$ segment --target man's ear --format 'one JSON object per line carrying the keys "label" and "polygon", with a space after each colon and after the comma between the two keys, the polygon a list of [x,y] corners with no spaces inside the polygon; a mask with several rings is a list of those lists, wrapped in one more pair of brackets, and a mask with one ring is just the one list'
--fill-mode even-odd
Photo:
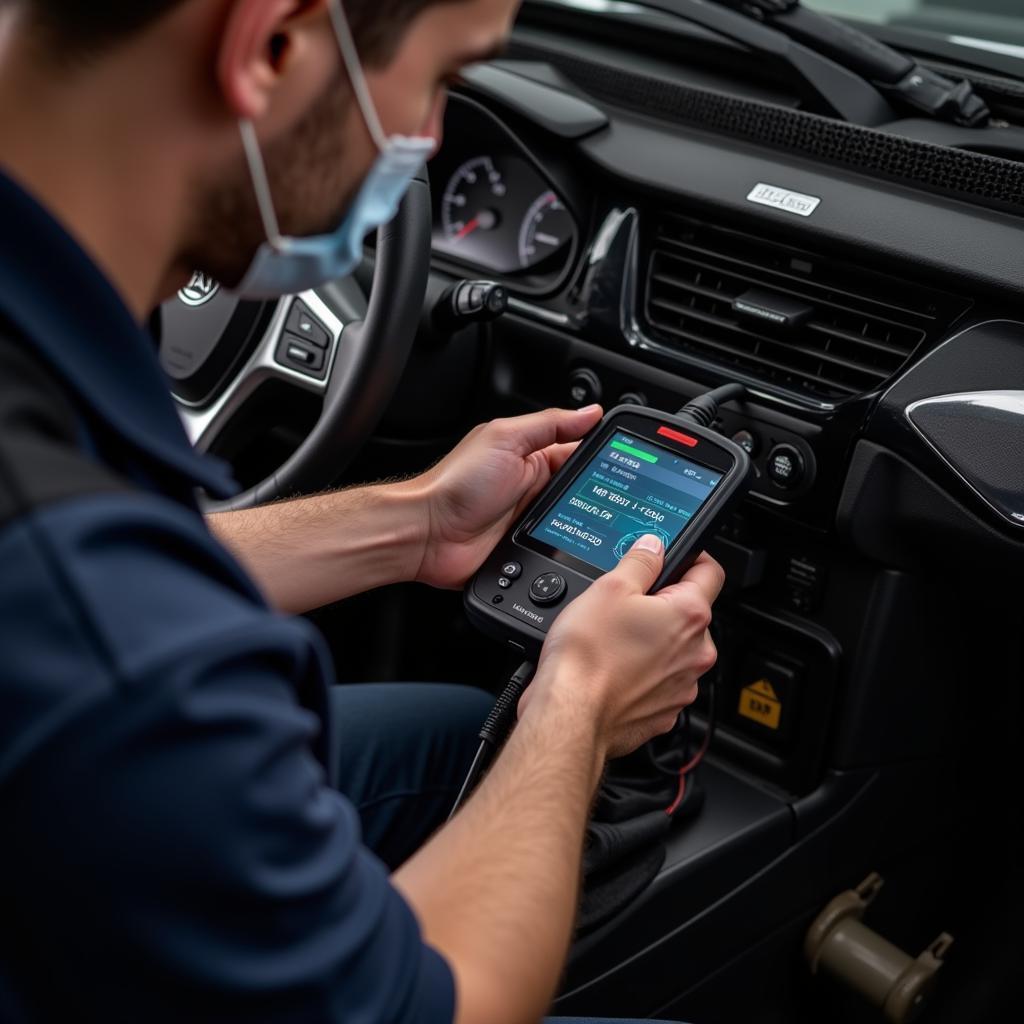
{"label": "man's ear", "polygon": [[308,16],[325,10],[328,0],[235,0],[229,5],[218,51],[216,67],[218,83],[234,117],[255,120],[263,116],[269,106],[275,85],[284,67],[293,57],[299,35],[309,25]]}

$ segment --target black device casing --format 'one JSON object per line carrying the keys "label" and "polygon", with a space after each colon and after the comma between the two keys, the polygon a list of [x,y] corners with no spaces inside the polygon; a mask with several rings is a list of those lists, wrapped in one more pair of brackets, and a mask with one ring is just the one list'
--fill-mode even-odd
{"label": "black device casing", "polygon": [[[732,441],[681,416],[629,404],[612,409],[591,432],[520,519],[503,538],[464,590],[464,605],[470,621],[484,633],[515,644],[531,654],[537,654],[556,615],[604,573],[562,553],[545,554],[517,539],[529,533],[616,431],[627,432],[698,463],[720,470],[723,478],[710,498],[702,505],[667,552],[664,569],[650,591],[654,592],[678,580],[695,561],[716,527],[746,493],[752,482],[752,465],[746,452]],[[556,572],[567,581],[567,594],[556,606],[541,607],[532,602],[529,595],[532,582],[545,572]],[[676,430],[698,440],[697,447],[683,447],[656,433],[661,425]],[[521,565],[521,575],[502,588],[498,581],[509,578],[501,571],[510,561]],[[711,450],[716,454],[713,464],[704,462]],[[731,461],[731,468],[724,469],[721,463]]]}

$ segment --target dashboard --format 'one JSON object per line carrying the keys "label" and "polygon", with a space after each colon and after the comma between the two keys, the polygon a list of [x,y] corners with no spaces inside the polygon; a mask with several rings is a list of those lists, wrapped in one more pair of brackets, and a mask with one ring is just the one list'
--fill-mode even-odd
{"label": "dashboard", "polygon": [[704,88],[697,110],[668,112],[668,84],[651,85],[647,64],[613,68],[614,50],[582,55],[572,39],[517,27],[509,57],[464,81],[448,105],[444,146],[429,167],[434,211],[432,273],[437,295],[456,280],[497,280],[510,294],[508,313],[478,329],[475,342],[437,350],[429,400],[440,415],[485,418],[553,406],[642,404],[674,413],[698,393],[734,380],[747,385],[748,399],[722,407],[715,428],[747,449],[757,474],[749,496],[711,548],[727,570],[727,592],[743,609],[719,613],[723,647],[769,647],[793,667],[777,684],[798,692],[797,676],[818,680],[801,698],[799,739],[789,741],[742,716],[738,687],[750,666],[725,666],[717,704],[722,755],[774,785],[801,793],[815,780],[844,649],[859,649],[870,602],[851,598],[869,566],[962,581],[968,587],[1024,568],[1024,463],[1016,457],[1024,431],[1024,316],[1019,295],[1024,203],[1008,208],[1004,185],[1024,173],[1009,160],[966,153],[953,126],[902,122],[890,132],[869,130],[757,100],[729,100],[730,118],[718,122],[720,95]]}
{"label": "dashboard", "polygon": [[[775,143],[755,146],[735,134],[766,130],[750,119],[737,121],[737,131],[699,129],[611,104],[592,78],[568,78],[582,63],[551,48],[541,64],[535,35],[523,51],[468,79],[448,103],[444,144],[431,164],[434,273],[445,279],[491,279],[508,286],[512,312],[490,327],[492,381],[502,399],[519,406],[638,402],[674,411],[702,389],[735,379],[747,385],[751,398],[743,410],[724,409],[718,428],[748,449],[758,474],[750,502],[824,536],[841,526],[844,508],[857,508],[856,534],[868,543],[892,530],[864,530],[865,508],[851,497],[849,472],[863,440],[879,440],[926,471],[961,514],[980,518],[1024,562],[1024,507],[996,516],[1020,481],[1004,466],[999,479],[979,489],[979,472],[923,436],[919,423],[889,409],[896,382],[911,378],[933,350],[948,345],[965,352],[973,327],[994,319],[1014,320],[1021,224],[983,196],[992,157],[977,158],[977,207],[943,194],[943,187],[889,186],[866,173],[883,157],[861,148],[848,157],[863,166],[845,168],[833,154],[812,164]],[[926,562],[933,555],[904,544],[902,558]],[[943,152],[930,140],[920,153],[936,159]],[[937,397],[911,389],[916,402]],[[878,145],[897,145],[880,132]],[[964,158],[951,146],[949,160]]]}

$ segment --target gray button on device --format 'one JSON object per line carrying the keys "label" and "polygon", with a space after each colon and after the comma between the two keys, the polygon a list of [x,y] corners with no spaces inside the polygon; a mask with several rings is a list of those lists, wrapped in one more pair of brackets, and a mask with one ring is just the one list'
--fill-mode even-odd
{"label": "gray button on device", "polygon": [[567,589],[566,581],[561,575],[554,573],[546,573],[536,578],[530,587],[530,597],[535,604],[543,606],[554,604],[562,599]]}

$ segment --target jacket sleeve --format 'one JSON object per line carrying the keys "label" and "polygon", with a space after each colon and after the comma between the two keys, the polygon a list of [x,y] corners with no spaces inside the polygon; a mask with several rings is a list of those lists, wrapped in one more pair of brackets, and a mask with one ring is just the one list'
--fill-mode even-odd
{"label": "jacket sleeve", "polygon": [[422,940],[417,921],[375,857],[362,844],[353,807],[327,784],[317,749],[328,669],[322,643],[309,626],[269,612],[236,566],[198,522],[153,498],[108,495],[62,503],[34,513],[0,533],[0,563],[17,583],[6,587],[0,637],[4,650],[4,720],[0,725],[0,794],[5,836],[0,857],[9,886],[6,950],[25,1005],[45,1019],[59,1019],[73,1007],[77,1018],[112,1021],[379,1022],[445,1022],[454,1018],[454,985],[448,965]]}

